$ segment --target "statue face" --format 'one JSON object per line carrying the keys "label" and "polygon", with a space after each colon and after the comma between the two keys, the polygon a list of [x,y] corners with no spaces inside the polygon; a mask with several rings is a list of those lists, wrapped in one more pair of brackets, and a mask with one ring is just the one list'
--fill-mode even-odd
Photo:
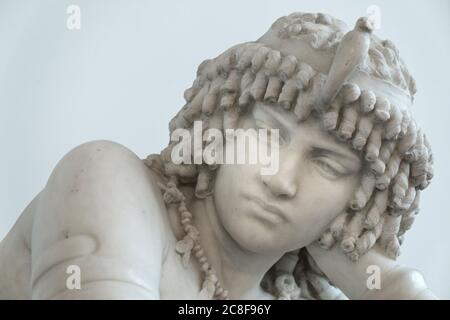
{"label": "statue face", "polygon": [[[347,145],[337,140],[322,129],[319,122],[312,116],[306,121],[298,124],[291,113],[279,107],[257,104],[249,114],[242,117],[239,126],[245,129],[251,128],[260,129],[279,129],[280,140],[279,151],[279,170],[274,175],[261,175],[260,164],[229,164],[221,165],[217,172],[214,196],[219,220],[225,229],[236,242],[245,249],[254,252],[284,252],[304,247],[317,239],[336,216],[344,210],[359,184],[362,162],[359,156]],[[259,141],[257,136],[253,134],[251,143],[267,143],[268,140]]]}

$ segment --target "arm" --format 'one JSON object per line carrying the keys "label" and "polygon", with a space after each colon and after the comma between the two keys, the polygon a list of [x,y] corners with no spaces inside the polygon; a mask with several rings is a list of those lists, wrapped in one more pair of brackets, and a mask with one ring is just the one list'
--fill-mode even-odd
{"label": "arm", "polygon": [[[117,144],[105,141],[95,141],[80,146],[68,153],[56,167],[40,197],[32,229],[31,249],[32,255],[32,299],[158,299],[161,263],[165,244],[161,211],[165,209],[156,184],[148,177],[149,172],[137,156],[125,148]],[[68,290],[67,279],[72,275],[66,273],[69,265],[79,266],[81,273],[81,289]]]}
{"label": "arm", "polygon": [[[359,259],[357,262],[353,262],[344,255],[338,246],[335,246],[329,250],[322,249],[318,244],[314,243],[306,248],[317,264],[335,286],[341,289],[346,296],[351,299],[436,299],[436,297],[428,288],[421,274],[415,270],[401,266],[394,261],[386,257],[382,252],[380,248],[376,246]],[[369,266],[377,266],[380,273],[380,289],[369,289],[367,282],[372,273],[367,272]]]}

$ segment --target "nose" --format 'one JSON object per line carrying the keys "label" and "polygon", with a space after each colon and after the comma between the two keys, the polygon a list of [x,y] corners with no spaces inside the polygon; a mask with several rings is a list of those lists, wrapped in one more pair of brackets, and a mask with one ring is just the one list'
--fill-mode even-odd
{"label": "nose", "polygon": [[298,190],[298,164],[298,160],[296,156],[282,155],[280,153],[280,164],[278,172],[272,175],[261,175],[262,182],[269,190],[274,196],[284,198],[293,198],[297,194]]}

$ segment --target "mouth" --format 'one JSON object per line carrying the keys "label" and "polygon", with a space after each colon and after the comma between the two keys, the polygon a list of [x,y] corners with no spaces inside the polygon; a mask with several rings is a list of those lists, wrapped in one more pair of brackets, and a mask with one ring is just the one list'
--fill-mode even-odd
{"label": "mouth", "polygon": [[247,200],[248,200],[264,211],[270,215],[265,215],[265,218],[267,218],[275,223],[287,222],[286,216],[282,210],[275,206],[267,203],[263,200],[259,198],[251,196],[246,196]]}

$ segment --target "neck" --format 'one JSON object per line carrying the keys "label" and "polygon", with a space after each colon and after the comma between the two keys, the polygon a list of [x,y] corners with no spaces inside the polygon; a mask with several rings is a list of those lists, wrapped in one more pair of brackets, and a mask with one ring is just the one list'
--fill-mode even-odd
{"label": "neck", "polygon": [[204,200],[194,202],[192,208],[195,213],[194,218],[194,223],[200,233],[200,242],[211,265],[216,269],[218,277],[222,283],[223,287],[228,290],[230,299],[254,299],[263,295],[260,285],[262,279],[265,274],[270,268],[274,264],[280,259],[281,255],[260,254],[248,251],[241,247],[229,234],[224,228],[218,218],[216,209],[214,203],[213,197],[209,197]]}

